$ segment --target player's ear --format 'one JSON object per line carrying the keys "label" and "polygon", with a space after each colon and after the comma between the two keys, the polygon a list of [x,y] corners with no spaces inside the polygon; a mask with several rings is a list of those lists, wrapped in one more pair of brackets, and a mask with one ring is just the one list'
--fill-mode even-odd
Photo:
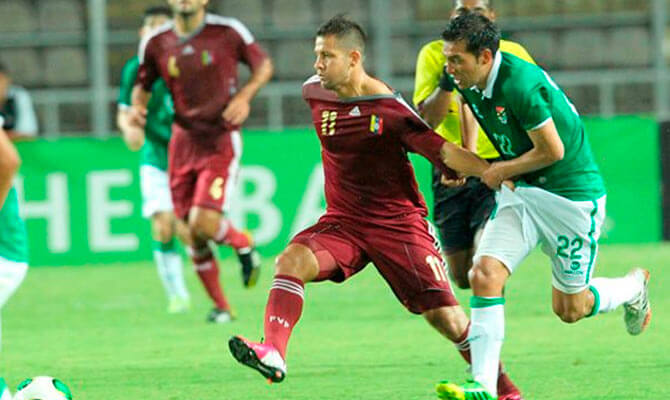
{"label": "player's ear", "polygon": [[481,51],[479,58],[481,60],[482,64],[486,64],[494,62],[493,61],[494,56],[491,50],[491,49],[486,48]]}
{"label": "player's ear", "polygon": [[352,67],[362,62],[362,55],[359,49],[354,49],[350,51],[350,66]]}

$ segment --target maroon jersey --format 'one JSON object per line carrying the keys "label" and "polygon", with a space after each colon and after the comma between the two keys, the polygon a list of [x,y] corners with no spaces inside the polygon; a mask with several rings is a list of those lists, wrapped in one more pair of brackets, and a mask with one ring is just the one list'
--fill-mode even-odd
{"label": "maroon jersey", "polygon": [[445,141],[430,128],[399,95],[385,95],[339,99],[334,92],[322,88],[319,77],[314,76],[303,84],[303,97],[310,105],[315,128],[321,142],[327,207],[327,214],[362,217],[373,220],[385,220],[401,218],[410,214],[426,216],[427,210],[415,179],[413,168],[407,156],[407,151],[419,153],[452,177],[454,172],[443,166],[440,156],[440,149]]}
{"label": "maroon jersey", "polygon": [[266,59],[267,55],[255,41],[249,30],[237,19],[206,14],[203,26],[188,37],[179,37],[175,31],[173,22],[169,22],[158,28],[141,42],[139,51],[140,67],[137,80],[146,91],[150,91],[154,82],[159,78],[163,78],[172,94],[175,106],[175,122],[191,134],[204,135],[218,135],[238,127],[227,125],[222,117],[222,113],[232,96],[236,93],[238,82],[238,63],[242,62],[254,70]]}

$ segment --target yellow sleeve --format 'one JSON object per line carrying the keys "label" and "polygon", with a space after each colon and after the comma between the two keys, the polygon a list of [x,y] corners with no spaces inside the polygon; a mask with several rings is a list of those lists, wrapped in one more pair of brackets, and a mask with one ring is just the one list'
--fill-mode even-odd
{"label": "yellow sleeve", "polygon": [[444,65],[444,57],[441,53],[441,41],[435,41],[424,45],[420,52],[417,59],[415,77],[415,84],[413,98],[414,105],[417,106],[422,102],[434,91],[438,84]]}
{"label": "yellow sleeve", "polygon": [[505,40],[501,40],[500,45],[500,50],[509,53],[530,63],[537,64],[528,52],[523,46],[518,43],[510,41]]}

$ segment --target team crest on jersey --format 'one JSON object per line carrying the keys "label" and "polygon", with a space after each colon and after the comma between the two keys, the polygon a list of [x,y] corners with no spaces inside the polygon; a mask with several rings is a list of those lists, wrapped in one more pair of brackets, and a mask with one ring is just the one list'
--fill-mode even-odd
{"label": "team crest on jersey", "polygon": [[201,55],[202,63],[203,66],[207,66],[213,63],[213,58],[209,52],[210,51],[204,50]]}
{"label": "team crest on jersey", "polygon": [[382,134],[383,130],[383,120],[380,116],[374,115],[372,115],[370,121],[370,132],[376,135],[378,135]]}
{"label": "team crest on jersey", "polygon": [[177,65],[177,60],[175,56],[170,56],[168,60],[168,65],[167,67],[169,76],[173,78],[178,78],[180,74],[180,71]]}
{"label": "team crest on jersey", "polygon": [[506,112],[505,107],[499,106],[497,106],[495,107],[497,116],[501,123],[506,124],[507,124],[507,120],[508,121]]}

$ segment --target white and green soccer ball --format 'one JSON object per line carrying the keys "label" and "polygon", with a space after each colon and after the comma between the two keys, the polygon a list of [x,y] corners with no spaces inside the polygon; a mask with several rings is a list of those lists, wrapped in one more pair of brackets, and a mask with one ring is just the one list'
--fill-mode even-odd
{"label": "white and green soccer ball", "polygon": [[13,400],[72,400],[72,395],[68,387],[61,381],[52,377],[46,376],[37,376],[39,377],[29,378],[20,383],[14,396]]}

